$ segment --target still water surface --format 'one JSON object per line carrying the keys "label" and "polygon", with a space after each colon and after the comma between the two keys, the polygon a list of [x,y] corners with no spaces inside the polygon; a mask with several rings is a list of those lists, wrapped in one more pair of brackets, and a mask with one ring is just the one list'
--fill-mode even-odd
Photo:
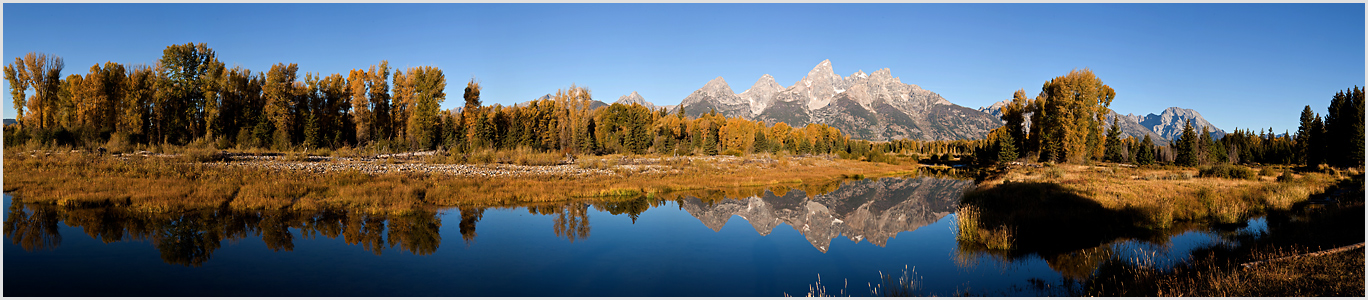
{"label": "still water surface", "polygon": [[[801,190],[743,198],[713,197],[714,201],[688,197],[675,201],[639,199],[591,204],[564,204],[511,208],[449,208],[397,217],[366,216],[344,212],[237,212],[222,210],[170,215],[138,214],[114,208],[76,209],[14,203],[5,194],[4,296],[761,296],[806,295],[819,276],[828,294],[870,295],[870,287],[882,282],[880,275],[908,273],[923,294],[1038,295],[1031,282],[1056,282],[1085,275],[1096,267],[1099,259],[1043,259],[1039,255],[1007,258],[961,249],[954,238],[954,212],[961,193],[973,182],[946,178],[922,177],[851,180],[829,193],[813,196]],[[1186,230],[1158,242],[1119,240],[1065,255],[1140,258],[1168,265],[1186,259],[1191,249],[1224,242],[1222,234],[1208,230]],[[1261,230],[1257,220],[1244,230]]]}

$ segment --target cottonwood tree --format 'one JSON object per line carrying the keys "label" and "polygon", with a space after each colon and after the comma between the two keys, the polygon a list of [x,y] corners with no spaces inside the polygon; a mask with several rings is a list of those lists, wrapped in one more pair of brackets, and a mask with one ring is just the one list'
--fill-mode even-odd
{"label": "cottonwood tree", "polygon": [[[54,113],[61,87],[61,71],[65,65],[62,58],[55,55],[31,52],[20,58],[16,58],[15,62],[4,67],[5,76],[10,85],[12,98],[16,111],[21,123],[41,128],[45,128],[56,125]],[[29,88],[33,88],[34,94],[26,98],[26,92]]]}
{"label": "cottonwood tree", "polygon": [[[413,89],[412,99],[405,112],[408,116],[407,125],[407,130],[411,144],[421,149],[431,149],[438,139],[438,116],[440,105],[446,98],[444,91],[446,85],[444,76],[441,70],[434,67],[422,66],[410,69],[406,84]],[[400,76],[396,74],[396,82]]]}
{"label": "cottonwood tree", "polygon": [[293,141],[292,132],[296,125],[299,93],[295,86],[297,77],[298,66],[294,63],[288,64],[278,63],[273,65],[267,75],[262,89],[266,100],[263,112],[266,118],[270,120],[275,129],[273,144],[276,149],[283,149],[292,145]]}
{"label": "cottonwood tree", "polygon": [[1100,80],[1089,69],[1075,70],[1064,76],[1057,77],[1045,83],[1042,89],[1045,99],[1039,99],[1033,108],[1032,128],[1040,127],[1039,149],[1043,159],[1065,162],[1078,163],[1091,159],[1099,159],[1103,156],[1104,144],[1103,124],[1111,102],[1116,96],[1115,91]]}

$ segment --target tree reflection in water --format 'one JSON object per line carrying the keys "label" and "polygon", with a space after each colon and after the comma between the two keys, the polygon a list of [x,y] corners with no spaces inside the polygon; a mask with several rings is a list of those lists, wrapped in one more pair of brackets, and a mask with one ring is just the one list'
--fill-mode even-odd
{"label": "tree reflection in water", "polygon": [[459,224],[459,232],[461,233],[463,241],[469,246],[477,235],[475,231],[476,224],[483,216],[485,209],[483,208],[461,207],[460,209],[461,220]]}
{"label": "tree reflection in water", "polygon": [[[465,206],[454,208],[460,215],[458,230],[467,247],[477,238],[476,226],[488,208],[513,209],[525,208],[532,215],[549,216],[553,233],[573,243],[591,237],[590,209],[615,215],[627,215],[634,224],[643,212],[668,203],[699,218],[706,226],[718,228],[733,215],[740,215],[750,221],[762,236],[780,222],[792,225],[824,252],[832,239],[843,234],[855,241],[868,241],[880,246],[898,233],[912,230],[934,222],[954,209],[952,204],[968,181],[942,178],[859,180],[825,184],[805,190],[784,189],[777,194],[764,187],[739,190],[694,190],[662,195],[586,199],[582,202],[489,207]],[[16,202],[12,204],[4,226],[12,241],[28,251],[54,248],[60,245],[59,222],[82,230],[91,237],[106,243],[125,241],[151,241],[166,263],[197,267],[208,261],[225,240],[235,242],[252,236],[261,238],[268,249],[275,251],[294,251],[296,234],[308,239],[341,237],[347,245],[356,245],[377,255],[394,248],[417,255],[432,255],[441,245],[441,217],[436,210],[419,210],[393,214],[372,214],[344,209],[305,211],[282,209],[246,211],[228,207],[167,213],[134,212],[115,203],[94,207],[78,207]]]}
{"label": "tree reflection in water", "polygon": [[213,252],[220,248],[223,240],[235,242],[250,236],[259,236],[269,249],[276,251],[293,251],[295,235],[291,230],[296,230],[306,238],[336,238],[340,236],[350,245],[360,244],[364,249],[379,255],[387,248],[396,248],[420,255],[432,255],[440,245],[440,218],[435,211],[419,211],[398,215],[372,215],[347,211],[329,210],[308,212],[279,210],[255,211],[235,211],[227,208],[189,211],[177,213],[155,213],[135,212],[116,206],[88,208],[14,202],[9,208],[3,227],[12,242],[29,251],[53,249],[61,245],[62,236],[58,230],[60,222],[74,228],[81,228],[88,235],[105,243],[125,241],[150,241],[159,252],[165,263],[196,267],[211,259]]}
{"label": "tree reflection in water", "polygon": [[18,205],[11,205],[4,222],[5,234],[10,237],[11,241],[22,246],[24,250],[29,251],[54,249],[61,244],[61,237],[58,231],[58,213],[50,208],[35,207],[30,210]]}

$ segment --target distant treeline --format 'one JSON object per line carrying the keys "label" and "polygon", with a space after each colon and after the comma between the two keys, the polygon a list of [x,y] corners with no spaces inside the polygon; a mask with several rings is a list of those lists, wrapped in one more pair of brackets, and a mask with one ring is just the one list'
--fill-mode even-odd
{"label": "distant treeline", "polygon": [[[1194,128],[1190,119],[1179,138],[1166,145],[1156,145],[1148,135],[1138,141],[1133,137],[1125,137],[1115,121],[1108,130],[1103,131],[1104,117],[1116,93],[1086,69],[1052,79],[1044,84],[1041,95],[1033,99],[1026,98],[1024,90],[1016,91],[1011,102],[1003,107],[1004,126],[994,130],[983,140],[972,144],[974,162],[985,165],[1012,161],[1022,158],[1034,162],[1071,162],[1104,161],[1141,164],[1170,163],[1182,166],[1249,163],[1318,165],[1323,163],[1343,167],[1363,166],[1364,159],[1364,89],[1356,86],[1333,96],[1324,120],[1308,106],[1301,112],[1301,125],[1296,134],[1276,135],[1271,128],[1256,134],[1250,129],[1239,129],[1218,139],[1212,137],[1210,128]],[[1031,122],[1026,126],[1028,116]]]}
{"label": "distant treeline", "polygon": [[279,150],[319,148],[366,147],[390,152],[439,149],[462,152],[484,149],[523,149],[593,154],[629,153],[690,154],[744,154],[749,153],[836,154],[852,158],[888,160],[882,153],[871,154],[874,143],[851,140],[837,129],[817,123],[795,128],[783,123],[767,124],[710,113],[691,119],[682,112],[653,111],[638,105],[613,105],[590,110],[590,90],[574,86],[520,106],[483,105],[480,99],[481,85],[472,78],[461,93],[465,106],[451,110],[439,109],[446,98],[446,77],[438,67],[423,66],[393,71],[386,61],[342,75],[305,73],[301,81],[297,64],[275,64],[266,74],[239,67],[228,69],[213,50],[203,43],[168,46],[155,66],[126,66],[111,62],[92,66],[88,74],[62,76],[63,62],[59,56],[31,53],[4,67],[20,124],[6,130],[6,143],[12,145],[28,143],[94,148],[107,146],[127,149],[140,145],[178,145],[195,144],[222,149],[261,148]]}

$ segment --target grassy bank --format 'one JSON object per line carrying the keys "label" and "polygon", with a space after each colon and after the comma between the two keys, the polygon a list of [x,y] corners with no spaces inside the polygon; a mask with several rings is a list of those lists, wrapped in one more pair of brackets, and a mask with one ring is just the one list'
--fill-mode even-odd
{"label": "grassy bank", "polygon": [[624,160],[619,156],[578,158],[583,167],[610,170],[612,175],[581,177],[551,175],[514,178],[480,178],[405,173],[372,175],[356,172],[309,173],[284,170],[220,167],[198,162],[216,160],[188,154],[172,157],[133,156],[122,159],[85,152],[56,150],[30,152],[5,151],[5,191],[16,195],[16,201],[57,204],[67,206],[125,206],[138,211],[161,212],[224,206],[239,209],[271,209],[314,210],[328,208],[349,209],[371,213],[400,214],[424,207],[474,205],[493,206],[526,203],[554,203],[587,198],[643,196],[668,199],[689,195],[707,199],[758,195],[769,189],[781,194],[790,189],[803,189],[814,195],[834,190],[842,179],[906,174],[917,171],[915,167],[810,156],[733,160],[725,163],[694,157],[654,157],[674,172],[646,174],[626,166],[617,166],[612,162]]}
{"label": "grassy bank", "polygon": [[1057,230],[1109,240],[1119,234],[1138,234],[1172,227],[1175,222],[1206,222],[1220,224],[1232,224],[1274,210],[1288,210],[1297,202],[1322,191],[1350,174],[1274,172],[1262,172],[1267,176],[1252,175],[1249,179],[1218,176],[1203,177],[1197,168],[1135,168],[1108,166],[1057,165],[1040,168],[1014,168],[982,181],[976,190],[966,193],[961,209],[969,222],[960,222],[960,236],[963,241],[982,243],[990,249],[1008,249],[1014,246],[1004,242],[1009,236],[1027,244],[1057,234]]}
{"label": "grassy bank", "polygon": [[[1294,172],[1285,167],[1131,168],[1108,165],[1094,166],[1060,165],[1040,168],[1014,168],[982,181],[976,190],[966,193],[958,213],[957,237],[966,256],[989,255],[1009,260],[1039,255],[1069,279],[1055,286],[1065,289],[1046,294],[1094,296],[1363,296],[1363,249],[1331,255],[1285,259],[1245,269],[1240,264],[1302,254],[1363,242],[1363,176],[1360,170],[1325,170],[1321,172]],[[1265,215],[1269,230],[1261,235],[1235,230],[1236,245],[1218,245],[1193,252],[1193,259],[1170,268],[1157,266],[1151,261],[1124,259],[1111,253],[1110,244],[1123,239],[1162,242],[1173,235],[1201,228],[1239,228],[1248,218]]]}

